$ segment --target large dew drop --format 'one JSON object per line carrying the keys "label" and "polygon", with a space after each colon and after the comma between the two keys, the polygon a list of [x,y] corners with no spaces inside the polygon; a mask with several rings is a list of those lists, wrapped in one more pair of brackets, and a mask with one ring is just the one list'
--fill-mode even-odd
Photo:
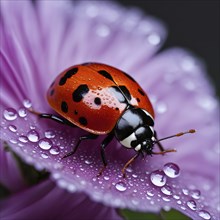
{"label": "large dew drop", "polygon": [[152,172],[150,176],[150,179],[152,183],[156,186],[157,186],[161,187],[165,185],[167,180],[166,176],[162,170],[157,170],[153,172]]}
{"label": "large dew drop", "polygon": [[29,140],[29,141],[34,142],[38,142],[39,138],[39,135],[37,131],[36,130],[32,130],[28,132],[27,136]]}
{"label": "large dew drop", "polygon": [[6,108],[8,109],[5,109],[3,114],[5,119],[9,121],[12,121],[16,119],[17,117],[17,113],[15,109],[11,108]]}
{"label": "large dew drop", "polygon": [[186,203],[188,207],[192,210],[196,210],[197,206],[195,201],[193,200],[191,200]]}
{"label": "large dew drop", "polygon": [[165,163],[163,170],[166,175],[171,178],[175,178],[179,176],[180,174],[180,168],[178,167],[179,166],[173,163],[167,163],[166,165]]}
{"label": "large dew drop", "polygon": [[49,150],[52,146],[52,142],[48,139],[47,138],[43,138],[39,141],[38,145],[41,149],[45,150]]}
{"label": "large dew drop", "polygon": [[206,220],[212,219],[211,218],[211,217],[210,213],[204,210],[200,210],[198,213],[200,217]]}
{"label": "large dew drop", "polygon": [[118,191],[122,192],[126,191],[127,187],[125,183],[123,182],[119,182],[117,183],[116,183],[115,187]]}

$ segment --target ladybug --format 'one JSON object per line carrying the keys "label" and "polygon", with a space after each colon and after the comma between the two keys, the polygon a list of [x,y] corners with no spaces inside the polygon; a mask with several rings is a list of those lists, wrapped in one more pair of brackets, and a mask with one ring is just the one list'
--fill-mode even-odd
{"label": "ladybug", "polygon": [[[47,99],[49,104],[60,116],[32,111],[34,113],[38,115],[42,118],[47,118],[74,127],[78,127],[88,132],[88,134],[80,137],[76,145],[72,151],[66,154],[63,159],[75,153],[78,147],[82,141],[96,138],[100,135],[106,135],[101,144],[101,155],[103,166],[98,175],[101,175],[107,164],[105,153],[105,149],[114,137],[125,147],[133,150],[137,152],[125,165],[122,170],[122,173],[125,178],[125,170],[140,154],[144,155],[163,154],[176,151],[173,149],[165,151],[159,141],[180,135],[196,132],[193,129],[183,132],[158,140],[154,127],[154,120],[155,114],[151,103],[147,95],[137,82],[128,74],[114,67],[105,64],[97,63],[84,63],[79,65],[75,65],[70,67],[59,74],[49,88],[47,94]],[[155,153],[153,149],[156,143],[161,151]]]}

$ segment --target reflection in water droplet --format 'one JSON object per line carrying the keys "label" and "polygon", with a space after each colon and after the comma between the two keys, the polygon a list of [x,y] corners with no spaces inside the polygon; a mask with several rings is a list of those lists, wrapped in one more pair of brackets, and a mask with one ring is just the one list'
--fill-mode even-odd
{"label": "reflection in water droplet", "polygon": [[41,149],[45,150],[49,150],[52,146],[52,142],[48,139],[47,138],[43,138],[39,141],[38,145]]}
{"label": "reflection in water droplet", "polygon": [[32,105],[31,101],[26,99],[23,101],[24,108],[25,107],[26,108],[30,108]]}
{"label": "reflection in water droplet", "polygon": [[29,141],[34,142],[38,142],[39,138],[39,135],[37,131],[36,130],[32,130],[28,132],[27,136],[29,140]]}
{"label": "reflection in water droplet", "polygon": [[161,191],[166,195],[172,195],[172,190],[170,186],[165,186],[161,188]]}
{"label": "reflection in water droplet", "polygon": [[53,146],[50,150],[49,152],[53,155],[56,155],[60,153],[60,148],[57,146]]}
{"label": "reflection in water droplet", "polygon": [[191,193],[192,198],[197,199],[199,199],[201,195],[201,192],[198,190],[193,190]]}
{"label": "reflection in water droplet", "polygon": [[17,127],[14,125],[9,125],[8,128],[11,132],[16,132],[17,131]]}
{"label": "reflection in water droplet", "polygon": [[191,200],[186,203],[188,207],[192,210],[196,210],[196,208],[197,206],[195,201],[193,200]]}
{"label": "reflection in water droplet", "polygon": [[179,176],[180,174],[180,170],[178,166],[179,165],[177,165],[173,163],[167,163],[166,165],[165,163],[163,170],[166,175],[171,178],[175,178]]}
{"label": "reflection in water droplet", "polygon": [[51,139],[55,137],[55,135],[53,131],[52,130],[49,130],[45,131],[45,137],[47,138],[51,138]]}
{"label": "reflection in water droplet", "polygon": [[26,117],[27,115],[27,110],[24,108],[20,108],[18,111],[19,116],[22,117]]}
{"label": "reflection in water droplet", "polygon": [[212,219],[211,218],[211,217],[210,213],[205,210],[200,210],[198,213],[200,217],[201,217],[206,220]]}
{"label": "reflection in water droplet", "polygon": [[160,187],[165,185],[167,180],[167,179],[163,171],[161,170],[157,170],[153,172],[152,172],[150,176],[151,181],[155,186],[159,186]]}
{"label": "reflection in water droplet", "polygon": [[125,183],[123,182],[119,182],[117,183],[116,183],[115,187],[118,191],[122,192],[126,191],[127,187]]}
{"label": "reflection in water droplet", "polygon": [[9,121],[12,121],[16,119],[17,117],[17,113],[15,109],[11,108],[6,108],[8,109],[5,109],[3,114],[5,119]]}
{"label": "reflection in water droplet", "polygon": [[25,136],[19,136],[18,140],[23,143],[27,143],[28,142],[28,138]]}

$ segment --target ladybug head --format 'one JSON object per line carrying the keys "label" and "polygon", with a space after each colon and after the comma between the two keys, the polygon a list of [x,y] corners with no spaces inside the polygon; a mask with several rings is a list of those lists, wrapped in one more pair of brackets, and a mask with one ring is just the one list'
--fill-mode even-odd
{"label": "ladybug head", "polygon": [[155,138],[154,139],[154,135],[153,124],[154,126],[153,118],[143,110],[139,108],[128,108],[119,119],[116,125],[114,130],[116,138],[119,140],[122,145],[128,148],[132,148],[136,151],[140,151],[140,150],[147,153],[147,154],[151,154],[152,152],[153,147]]}

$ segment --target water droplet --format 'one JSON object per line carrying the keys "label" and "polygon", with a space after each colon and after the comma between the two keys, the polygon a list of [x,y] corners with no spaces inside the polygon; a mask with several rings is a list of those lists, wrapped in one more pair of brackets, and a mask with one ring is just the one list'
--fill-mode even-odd
{"label": "water droplet", "polygon": [[189,190],[187,189],[182,189],[183,194],[185,195],[189,195]]}
{"label": "water droplet", "polygon": [[173,163],[167,163],[166,165],[165,163],[163,170],[166,175],[171,178],[175,178],[179,176],[180,174],[180,170],[178,166],[179,165],[177,165]]}
{"label": "water droplet", "polygon": [[47,159],[48,158],[48,154],[46,153],[42,153],[41,156],[42,158]]}
{"label": "water droplet", "polygon": [[197,206],[195,201],[193,200],[191,200],[186,203],[188,207],[192,210],[196,210],[196,208]]}
{"label": "water droplet", "polygon": [[26,98],[23,102],[24,107],[26,108],[30,108],[32,105],[31,101],[27,99]]}
{"label": "water droplet", "polygon": [[147,37],[149,43],[154,46],[158,45],[161,41],[161,37],[156,33],[153,33],[149,35],[148,38]]}
{"label": "water droplet", "polygon": [[60,148],[57,146],[53,146],[50,150],[49,152],[53,155],[58,155],[60,152]]}
{"label": "water droplet", "polygon": [[22,117],[26,117],[27,115],[27,110],[24,108],[20,108],[18,111],[19,116]]}
{"label": "water droplet", "polygon": [[91,160],[87,159],[84,161],[86,162],[84,163],[89,165],[93,163]]}
{"label": "water droplet", "polygon": [[55,137],[55,135],[53,131],[52,130],[49,130],[45,131],[45,136],[46,138],[50,138],[51,139]]}
{"label": "water droplet", "polygon": [[29,141],[34,142],[38,142],[39,138],[39,135],[37,131],[36,130],[32,130],[28,132],[27,136],[29,140]]}
{"label": "water droplet", "polygon": [[173,195],[173,198],[177,200],[178,199],[180,199],[180,196],[178,195]]}
{"label": "water droplet", "polygon": [[166,195],[172,195],[172,190],[170,186],[165,186],[161,188],[162,193],[164,193]]}
{"label": "water droplet", "polygon": [[152,172],[150,176],[151,181],[155,186],[159,186],[160,187],[165,185],[167,180],[167,179],[163,171],[161,170],[157,170],[153,172]]}
{"label": "water droplet", "polygon": [[12,139],[8,140],[10,141],[10,143],[16,144],[18,142],[16,140]]}
{"label": "water droplet", "polygon": [[147,195],[152,197],[153,195],[154,197],[154,191],[152,189],[148,189],[146,193],[147,193]]}
{"label": "water droplet", "polygon": [[3,114],[5,119],[9,121],[12,121],[16,119],[17,117],[17,113],[15,109],[11,108],[6,108],[8,109],[5,109]]}
{"label": "water droplet", "polygon": [[127,187],[125,183],[123,182],[119,182],[117,183],[116,183],[115,187],[118,191],[122,192],[126,191]]}
{"label": "water droplet", "polygon": [[198,213],[199,216],[206,220],[212,219],[211,218],[211,216],[209,212],[205,210],[200,210]]}
{"label": "water droplet", "polygon": [[179,200],[178,199],[177,204],[181,205],[183,203],[181,202],[183,201]]}
{"label": "water droplet", "polygon": [[28,142],[28,138],[27,137],[22,135],[23,136],[19,136],[18,140],[23,143],[27,143]]}
{"label": "water droplet", "polygon": [[109,180],[110,179],[109,176],[104,176],[105,181],[106,180]]}
{"label": "water droplet", "polygon": [[199,199],[201,195],[201,192],[198,190],[195,190],[191,191],[191,197],[195,199]]}
{"label": "water droplet", "polygon": [[52,147],[52,143],[49,139],[45,138],[44,138],[40,139],[40,140],[38,144],[39,147],[44,150],[48,150]]}
{"label": "water droplet", "polygon": [[17,131],[17,127],[14,125],[9,125],[8,128],[11,132],[16,132]]}

